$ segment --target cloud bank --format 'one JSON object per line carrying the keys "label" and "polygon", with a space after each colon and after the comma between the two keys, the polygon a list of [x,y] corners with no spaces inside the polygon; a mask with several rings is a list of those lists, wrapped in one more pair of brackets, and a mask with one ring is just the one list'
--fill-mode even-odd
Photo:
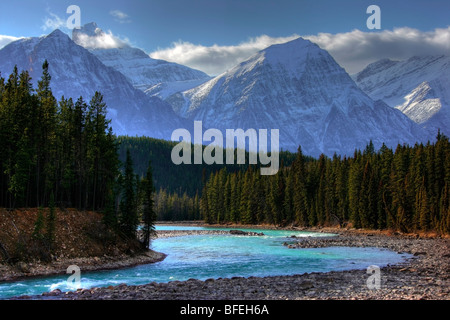
{"label": "cloud bank", "polygon": [[99,28],[96,23],[90,23],[85,25],[79,29],[74,29],[72,34],[72,38],[77,44],[82,46],[88,49],[104,49],[121,48],[129,46],[129,39],[122,39],[115,35],[109,30],[106,32]]}
{"label": "cloud bank", "polygon": [[286,37],[280,37],[276,38],[263,35],[258,37],[234,46],[221,46],[217,45],[209,46],[197,45],[187,42],[180,41],[173,43],[172,47],[164,49],[160,49],[150,54],[153,59],[160,59],[185,65],[202,71],[210,75],[218,75],[230,68],[243,61],[255,53],[271,45],[287,42],[295,39],[300,36],[294,35]]}
{"label": "cloud bank", "polygon": [[84,34],[80,34],[75,37],[74,36],[74,40],[77,44],[82,46],[87,49],[103,49],[122,48],[128,45],[128,39],[121,39],[113,35],[111,31],[106,32],[100,31],[102,32],[95,36]]}
{"label": "cloud bank", "polygon": [[57,15],[47,10],[47,13],[51,16],[49,17],[47,16],[44,20],[44,22],[41,28],[44,31],[52,31],[56,29],[60,29],[66,27],[66,20],[65,20],[61,18]]}
{"label": "cloud bank", "polygon": [[1,49],[5,46],[11,42],[21,39],[21,38],[14,37],[5,35],[0,35],[0,49]]}
{"label": "cloud bank", "polygon": [[346,69],[348,73],[352,74],[360,71],[368,64],[383,58],[389,58],[393,60],[404,60],[416,55],[450,55],[450,26],[446,28],[439,28],[432,31],[426,32],[411,28],[405,27],[392,30],[384,30],[380,32],[363,32],[359,30],[355,30],[347,33],[331,34],[327,33],[320,33],[314,36],[303,37],[317,44],[322,48],[328,51],[340,65]]}
{"label": "cloud bank", "polygon": [[[450,55],[450,26],[446,28],[439,28],[428,32],[406,27],[376,32],[366,32],[355,30],[345,33],[332,34],[328,33],[320,33],[316,35],[306,35],[302,37],[311,41],[328,51],[341,66],[350,74],[358,72],[370,63],[383,58],[398,60],[406,59],[415,55]],[[217,45],[209,46],[198,45],[187,42],[180,41],[173,43],[171,47],[160,49],[150,54],[152,58],[165,60],[182,64],[201,70],[211,75],[217,75],[238,64],[257,52],[271,45],[294,40],[298,35],[274,38],[265,34],[234,46],[221,46]]]}

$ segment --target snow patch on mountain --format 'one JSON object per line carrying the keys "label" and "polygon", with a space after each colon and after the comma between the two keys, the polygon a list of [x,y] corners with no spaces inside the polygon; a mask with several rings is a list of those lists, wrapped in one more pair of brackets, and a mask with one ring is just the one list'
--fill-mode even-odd
{"label": "snow patch on mountain", "polygon": [[411,119],[417,123],[421,124],[426,122],[435,114],[441,110],[442,106],[440,99],[436,97],[433,90],[430,86],[428,82],[423,82],[417,87],[404,97],[405,101],[402,105],[396,107],[405,114]]}
{"label": "snow patch on mountain", "polygon": [[400,110],[411,119],[434,134],[439,129],[447,135],[450,135],[450,56],[415,56],[405,61],[393,61],[386,59],[372,63],[359,73],[352,76],[360,88],[372,98],[384,100],[389,106]]}
{"label": "snow patch on mountain", "polygon": [[[141,49],[132,47],[116,38],[110,37],[94,23],[85,24],[81,29],[73,29],[72,39],[78,44],[83,46],[91,51],[101,61],[106,65],[120,72],[137,88],[144,91],[153,87],[159,84],[165,84],[164,87],[168,87],[171,83],[176,87],[178,81],[201,80],[207,81],[211,78],[203,72],[178,64],[152,58]],[[152,90],[151,95],[162,96],[165,94]]]}

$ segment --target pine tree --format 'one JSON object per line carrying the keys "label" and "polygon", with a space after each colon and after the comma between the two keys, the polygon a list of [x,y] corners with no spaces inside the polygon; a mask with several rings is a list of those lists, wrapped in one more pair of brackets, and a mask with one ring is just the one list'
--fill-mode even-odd
{"label": "pine tree", "polygon": [[348,181],[349,161],[345,158],[344,158],[338,169],[336,180],[337,213],[336,213],[340,226],[343,226],[344,222],[348,221],[349,208],[348,185]]}
{"label": "pine tree", "polygon": [[318,174],[318,187],[316,193],[316,205],[317,223],[322,226],[326,223],[326,203],[327,199],[326,196],[327,184],[326,173],[327,161],[325,155],[321,154],[318,161],[318,168],[317,166]]}
{"label": "pine tree", "polygon": [[[208,223],[208,215],[209,209],[207,191],[207,189],[206,182],[202,190],[202,195],[200,199],[200,213],[203,220]],[[158,212],[160,212],[160,207],[158,204]]]}
{"label": "pine tree", "polygon": [[52,93],[50,85],[51,77],[49,71],[49,65],[46,59],[42,67],[43,71],[42,76],[38,84],[37,96],[39,102],[37,115],[39,123],[37,134],[37,165],[36,180],[37,202],[40,203],[46,202],[47,196],[53,190],[55,182],[55,175],[56,171],[54,166],[56,162],[55,158],[56,154],[56,129],[57,107],[57,103]]}
{"label": "pine tree", "polygon": [[441,215],[440,231],[443,233],[450,233],[450,188],[448,183],[446,183],[442,192],[440,203],[440,217]]}
{"label": "pine tree", "polygon": [[244,224],[251,224],[253,219],[252,218],[252,213],[250,209],[249,203],[251,200],[250,196],[252,185],[252,174],[250,170],[247,170],[243,178],[242,185],[239,210],[241,220],[240,221]]}
{"label": "pine tree", "polygon": [[294,221],[294,206],[293,202],[294,194],[293,196],[294,190],[294,175],[292,172],[288,173],[286,178],[285,193],[284,191],[285,196],[283,204],[283,207],[287,221]]}
{"label": "pine tree", "polygon": [[105,203],[105,208],[103,211],[103,223],[109,228],[116,230],[118,225],[116,203],[116,197],[113,188],[108,188],[107,191]]}
{"label": "pine tree", "polygon": [[379,193],[379,202],[380,210],[378,214],[378,224],[379,228],[392,227],[392,218],[392,194],[389,186],[392,167],[393,152],[384,143],[380,150],[380,181],[378,193]]}
{"label": "pine tree", "polygon": [[306,185],[306,169],[304,161],[304,157],[301,150],[301,146],[298,149],[296,158],[292,166],[292,174],[294,179],[293,194],[293,205],[295,213],[295,219],[300,225],[304,226],[308,226],[308,203]]}
{"label": "pine tree", "polygon": [[144,232],[143,243],[145,248],[149,248],[151,238],[155,231],[156,214],[154,210],[154,202],[153,198],[154,192],[154,188],[152,174],[152,170],[151,161],[149,163],[146,176],[143,178],[142,183],[143,199],[142,203],[143,209],[142,213],[143,227],[143,234]]}
{"label": "pine tree", "polygon": [[361,226],[360,210],[359,209],[360,205],[359,204],[360,194],[362,179],[363,168],[361,163],[362,159],[360,152],[355,152],[355,155],[351,164],[349,174],[349,202],[350,216],[350,220],[355,228],[360,228]]}
{"label": "pine tree", "polygon": [[207,223],[216,223],[218,218],[219,208],[218,195],[219,189],[219,172],[214,173],[216,174],[211,174],[211,177],[207,185],[208,208],[208,211],[206,212],[207,216]]}
{"label": "pine tree", "polygon": [[376,227],[377,211],[376,186],[375,174],[373,170],[369,160],[368,159],[365,166],[361,183],[361,187],[359,199],[359,214],[361,225],[361,227],[366,228],[372,229]]}
{"label": "pine tree", "polygon": [[33,231],[32,236],[33,239],[42,239],[44,238],[43,231],[45,227],[45,222],[44,211],[42,207],[39,207],[38,209],[38,213],[37,218],[35,222]]}
{"label": "pine tree", "polygon": [[231,221],[231,217],[230,219],[231,213],[231,175],[226,173],[226,171],[224,172],[225,176],[222,178],[225,179],[225,183],[223,192],[224,202],[224,221]]}
{"label": "pine tree", "polygon": [[226,213],[227,201],[225,189],[225,187],[227,172],[226,167],[225,167],[220,170],[216,180],[215,181],[216,194],[217,204],[216,211],[217,223],[221,223],[224,221]]}
{"label": "pine tree", "polygon": [[46,235],[45,237],[49,244],[51,248],[52,247],[55,241],[56,233],[56,207],[54,199],[54,195],[52,191],[51,193],[49,203],[49,213],[47,217],[46,226]]}
{"label": "pine tree", "polygon": [[123,187],[121,203],[120,202],[121,219],[120,223],[122,232],[125,237],[134,239],[136,236],[136,232],[138,224],[139,224],[135,199],[136,196],[135,191],[136,186],[135,183],[135,177],[133,169],[133,163],[131,157],[130,151],[127,149],[127,154],[126,161],[124,165],[124,170]]}
{"label": "pine tree", "polygon": [[10,191],[13,197],[13,203],[11,207],[15,208],[17,204],[24,205],[26,197],[26,188],[28,184],[29,175],[32,162],[32,157],[28,139],[27,130],[25,130],[18,144],[18,149],[15,156],[15,164],[13,168],[13,174],[11,175],[9,191]]}
{"label": "pine tree", "polygon": [[425,188],[424,183],[422,183],[418,192],[417,191],[416,200],[416,213],[418,217],[418,224],[421,230],[423,231],[427,231],[430,229],[430,225],[431,221],[430,220],[430,213],[428,200],[427,195]]}
{"label": "pine tree", "polygon": [[254,185],[253,191],[251,196],[254,203],[253,216],[256,223],[264,223],[265,221],[266,196],[264,190],[265,177],[260,175],[257,171],[254,171],[253,181]]}
{"label": "pine tree", "polygon": [[82,97],[79,97],[75,104],[73,119],[73,130],[72,137],[73,135],[74,170],[76,181],[75,189],[77,190],[75,197],[75,201],[76,205],[79,209],[86,208],[87,204],[83,196],[85,193],[87,177],[86,144],[86,134],[85,130],[87,114],[86,116],[87,105]]}
{"label": "pine tree", "polygon": [[251,187],[250,189],[249,187],[247,207],[245,214],[246,220],[247,220],[249,224],[254,224],[257,222],[258,204],[258,198],[257,194],[259,181],[258,180],[257,175],[260,175],[254,170],[253,170],[252,166],[249,166],[249,183]]}
{"label": "pine tree", "polygon": [[237,176],[236,173],[232,173],[234,174],[231,174],[230,185],[230,216],[229,221],[233,222],[237,222],[238,213],[239,209],[238,204],[238,196],[237,192],[238,186]]}
{"label": "pine tree", "polygon": [[[104,204],[104,200],[103,195],[105,192],[104,186],[113,178],[115,163],[110,163],[111,159],[115,159],[115,157],[111,157],[110,151],[115,151],[115,147],[114,143],[109,136],[109,128],[110,120],[107,120],[107,109],[101,93],[96,92],[89,105],[86,125],[87,141],[87,151],[86,156],[88,161],[87,166],[88,178],[91,197],[92,209],[95,210]],[[114,170],[108,174],[106,170],[109,167]]]}

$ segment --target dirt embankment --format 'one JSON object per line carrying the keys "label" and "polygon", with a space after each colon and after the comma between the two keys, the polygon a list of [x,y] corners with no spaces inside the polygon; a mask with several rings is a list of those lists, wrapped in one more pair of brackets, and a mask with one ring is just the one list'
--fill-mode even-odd
{"label": "dirt embankment", "polygon": [[[44,239],[46,234],[45,222],[40,237],[32,236],[38,216],[38,209],[19,209],[12,211],[0,208],[0,281],[6,281],[29,277],[66,273],[67,268],[71,265],[76,265],[85,271],[104,269],[122,268],[144,263],[150,263],[164,259],[165,255],[149,250],[143,251],[138,241],[125,241],[109,230],[102,224],[102,215],[96,212],[88,211],[81,211],[74,209],[56,209],[55,239],[50,243]],[[43,210],[44,221],[48,214],[48,207]]]}

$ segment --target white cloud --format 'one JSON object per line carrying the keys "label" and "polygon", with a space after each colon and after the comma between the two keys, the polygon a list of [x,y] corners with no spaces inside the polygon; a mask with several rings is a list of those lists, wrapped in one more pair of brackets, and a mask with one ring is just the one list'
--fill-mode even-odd
{"label": "white cloud", "polygon": [[44,24],[40,28],[44,31],[52,31],[56,29],[60,29],[64,27],[66,27],[66,20],[65,20],[61,18],[57,15],[47,10],[47,13],[51,16],[44,19]]}
{"label": "white cloud", "polygon": [[81,32],[83,31],[74,30],[73,39],[77,44],[82,46],[88,49],[103,49],[122,48],[129,45],[129,39],[122,39],[114,35],[113,35],[111,31],[104,32],[99,28],[95,28],[95,34],[88,34]]}
{"label": "white cloud", "polygon": [[[358,72],[370,63],[383,58],[398,60],[406,59],[415,55],[440,55],[445,54],[450,55],[450,26],[446,28],[441,28],[426,32],[411,28],[405,27],[392,30],[385,30],[378,32],[365,32],[358,30],[339,34],[321,33],[314,35],[301,36],[304,38],[310,40],[329,52],[339,64],[351,74]],[[210,46],[196,45],[188,42],[178,41],[168,48],[160,49],[150,54],[152,58],[170,61],[186,65],[203,71],[211,75],[217,75],[241,62],[260,50],[274,44],[290,41],[298,37],[298,34],[287,37],[274,38],[264,35],[234,46],[224,46],[216,45]]]}
{"label": "white cloud", "polygon": [[110,15],[112,15],[115,19],[117,22],[122,23],[130,23],[131,21],[128,15],[128,14],[125,13],[119,10],[112,10],[111,12],[110,10]]}
{"label": "white cloud", "polygon": [[294,35],[286,37],[273,38],[266,35],[263,35],[234,46],[221,46],[217,45],[209,46],[197,45],[187,42],[180,41],[172,44],[172,47],[158,50],[149,55],[153,58],[174,62],[188,66],[192,68],[198,69],[203,71],[210,75],[217,75],[236,65],[257,52],[273,44],[283,43],[300,37],[298,35]]}
{"label": "white cloud", "polygon": [[21,38],[14,37],[5,35],[0,35],[0,49],[1,49],[5,46],[11,42],[21,39]]}
{"label": "white cloud", "polygon": [[350,32],[337,34],[319,33],[318,35],[306,36],[304,38],[316,43],[322,48],[328,51],[340,65],[346,69],[348,73],[352,74],[360,71],[368,64],[383,58],[389,58],[395,60],[403,60],[415,55],[450,55],[450,26],[446,28],[439,28],[432,31],[426,32],[411,28],[405,27],[377,32],[363,32],[359,30],[354,30]]}

